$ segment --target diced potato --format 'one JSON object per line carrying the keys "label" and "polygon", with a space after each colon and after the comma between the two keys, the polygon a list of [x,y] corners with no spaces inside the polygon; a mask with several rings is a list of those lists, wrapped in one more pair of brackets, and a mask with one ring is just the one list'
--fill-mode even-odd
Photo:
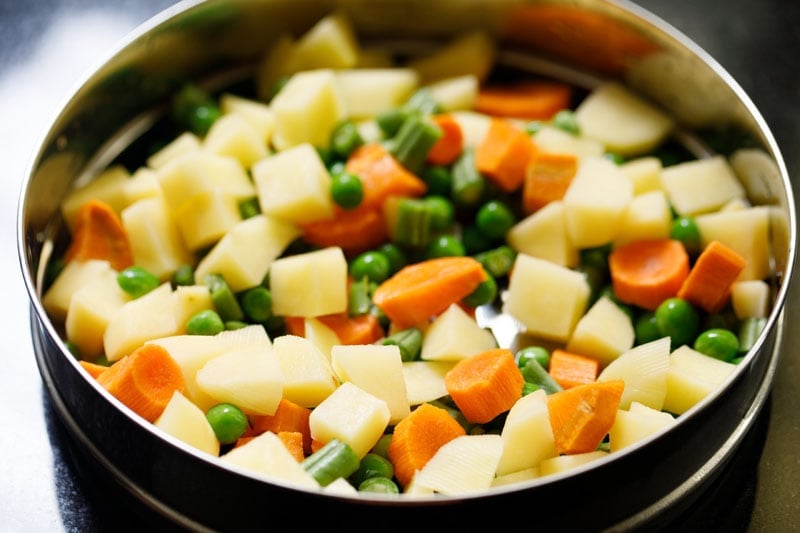
{"label": "diced potato", "polygon": [[122,165],[115,165],[106,169],[87,183],[71,190],[63,200],[60,207],[62,216],[69,230],[73,231],[77,212],[83,204],[92,199],[98,199],[109,205],[118,214],[128,203],[125,187],[131,175]]}
{"label": "diced potato", "polygon": [[324,17],[298,39],[292,58],[297,69],[308,70],[326,68],[346,69],[355,66],[359,56],[359,46],[352,23],[343,12],[334,12]]}
{"label": "diced potato", "polygon": [[321,321],[315,318],[307,317],[304,321],[304,328],[305,338],[309,340],[325,357],[330,363],[331,359],[331,353],[333,346],[340,344],[341,341],[335,331]]}
{"label": "diced potato", "polygon": [[542,461],[539,466],[539,477],[555,474],[557,474],[578,468],[587,464],[605,458],[609,453],[601,450],[595,451],[569,455],[561,455],[557,457],[549,458]]}
{"label": "diced potato", "polygon": [[771,300],[771,292],[769,284],[763,280],[747,280],[733,283],[731,287],[731,301],[732,307],[737,318],[742,319],[752,317],[759,318],[763,318],[767,317]]}
{"label": "diced potato", "polygon": [[444,376],[455,364],[454,362],[434,361],[410,361],[403,363],[403,374],[406,385],[409,404],[413,406],[439,399],[447,395],[448,391],[444,382]]}
{"label": "diced potato", "polygon": [[501,476],[526,469],[537,467],[542,460],[557,456],[558,452],[555,446],[552,428],[550,423],[546,392],[542,388],[523,397],[514,404],[508,413],[501,434],[503,441],[503,452],[497,467],[497,474]]}
{"label": "diced potato", "polygon": [[635,402],[656,410],[662,410],[667,391],[667,379],[670,363],[670,337],[664,337],[633,347],[622,354],[603,368],[598,376],[597,381],[623,380],[625,385],[619,404],[619,409],[628,409],[631,404]]}
{"label": "diced potato", "polygon": [[174,437],[197,449],[215,456],[219,456],[220,444],[204,412],[178,391],[175,391],[171,399],[160,416],[154,423],[154,425]]}
{"label": "diced potato", "polygon": [[190,132],[184,132],[171,141],[169,143],[147,158],[146,165],[150,168],[156,170],[161,168],[170,162],[181,156],[198,152],[200,150],[202,142],[198,136]]}
{"label": "diced potato", "polygon": [[236,114],[223,114],[210,127],[203,141],[203,149],[211,153],[235,158],[246,168],[251,167],[253,163],[267,156],[267,147],[258,131],[252,127],[248,121]]}
{"label": "diced potato", "polygon": [[668,428],[675,424],[676,420],[669,414],[634,402],[630,411],[622,410],[618,411],[613,425],[609,431],[609,439],[610,451],[614,452],[643,440]]}
{"label": "diced potato", "polygon": [[737,210],[750,208],[753,205],[745,198],[734,198],[726,202],[721,208],[720,206],[719,211]]}
{"label": "diced potato", "polygon": [[347,496],[354,496],[358,495],[357,489],[348,481],[344,478],[340,477],[323,487],[323,492]]}
{"label": "diced potato", "polygon": [[213,358],[223,353],[245,349],[259,349],[265,351],[271,349],[271,342],[264,328],[260,325],[251,325],[244,328],[224,331],[214,336],[192,335],[181,334],[150,340],[147,344],[157,344],[167,350],[181,368],[184,378],[185,387],[184,395],[204,412],[218,402],[199,387],[196,380],[197,371]]}
{"label": "diced potato", "polygon": [[735,369],[736,365],[703,354],[683,344],[671,354],[667,380],[667,390],[663,410],[678,415],[682,414],[690,409],[719,387]]}
{"label": "diced potato", "polygon": [[611,242],[619,231],[626,211],[633,197],[633,185],[629,177],[625,174],[610,160],[600,157],[590,157],[580,161],[577,171],[566,192],[563,199],[567,228],[572,244],[578,248],[586,248],[600,246]]}
{"label": "diced potato", "polygon": [[191,152],[174,157],[156,170],[156,176],[169,210],[174,214],[188,201],[203,193],[207,194],[219,190],[206,164],[206,159],[201,156],[202,152]]}
{"label": "diced potato", "polygon": [[283,395],[283,384],[284,380],[280,365],[272,351],[259,348],[245,348],[223,353],[205,363],[196,373],[196,381],[201,390],[220,403],[230,403],[237,406],[246,414],[259,415],[273,415]]}
{"label": "diced potato", "polygon": [[348,117],[355,119],[362,119],[371,118],[379,114],[397,107],[405,103],[417,87],[419,82],[417,73],[413,69],[401,68],[371,69],[358,68],[335,71],[336,82]]}
{"label": "diced potato", "polygon": [[257,215],[241,221],[230,229],[200,262],[195,270],[195,279],[201,282],[207,274],[213,273],[222,274],[232,291],[237,292],[253,287],[261,283],[266,275],[271,264],[300,233],[298,227],[269,216]]}
{"label": "diced potato", "polygon": [[774,202],[774,193],[771,184],[780,181],[780,171],[774,159],[761,148],[740,148],[733,152],[728,158],[729,163],[747,192],[747,198],[757,204],[770,204]]}
{"label": "diced potato", "polygon": [[481,144],[486,135],[491,124],[491,118],[487,115],[468,110],[463,110],[459,111],[453,111],[451,114],[461,128],[463,139],[463,144],[465,148],[475,148]]}
{"label": "diced potato", "polygon": [[717,240],[729,247],[747,259],[747,262],[737,281],[754,280],[762,280],[768,278],[771,271],[770,262],[770,208],[765,206],[756,206],[747,209],[728,211],[699,215],[695,217],[695,221],[700,231],[702,243],[705,248],[711,241]]}
{"label": "diced potato", "polygon": [[190,250],[195,251],[205,248],[215,243],[220,239],[231,229],[242,220],[237,201],[233,196],[225,194],[217,190],[196,194],[192,199],[182,204],[180,208],[173,211],[173,217],[176,222],[183,241]]}
{"label": "diced potato", "polygon": [[179,230],[168,210],[165,201],[160,197],[139,199],[121,212],[121,221],[128,235],[134,263],[155,275],[162,281],[167,281],[179,266],[186,264],[193,264],[194,258],[184,243]]}
{"label": "diced potato", "polygon": [[601,157],[605,151],[603,144],[595,140],[581,136],[574,135],[554,126],[544,125],[532,137],[534,143],[538,150],[550,153],[558,153],[571,154],[575,156],[580,160],[589,157]]}
{"label": "diced potato", "polygon": [[415,476],[414,485],[426,487],[438,493],[449,495],[457,495],[470,494],[486,490],[491,487],[500,458],[503,452],[503,439],[497,434],[485,434],[481,435],[466,435],[455,438],[440,447],[433,456]]}
{"label": "diced potato", "polygon": [[660,159],[655,156],[643,156],[641,157],[627,161],[620,165],[620,169],[631,178],[634,188],[634,195],[637,195],[656,190],[663,190],[661,179],[661,173],[663,165]]}
{"label": "diced potato", "polygon": [[185,325],[191,317],[201,311],[214,309],[209,290],[207,286],[203,285],[188,285],[184,286],[176,286],[173,292],[173,297],[175,308],[175,314],[179,327],[178,335],[186,333],[186,329]]}
{"label": "diced potato", "polygon": [[252,172],[258,195],[260,207],[263,214],[274,216],[291,223],[300,224],[333,218],[334,205],[330,195],[330,176],[317,151],[309,144],[301,144],[260,161],[253,167]]}
{"label": "diced potato", "polygon": [[120,288],[116,278],[116,272],[109,268],[103,271],[88,284],[74,292],[70,300],[66,316],[65,327],[66,338],[77,347],[83,359],[92,360],[101,355],[103,351],[103,335],[110,319],[117,310],[130,300],[129,296]]}
{"label": "diced potato", "polygon": [[370,344],[368,345],[338,345],[333,347],[331,351],[331,364],[340,382],[348,381],[353,383],[363,390],[385,401],[390,411],[390,424],[395,424],[407,416],[411,412],[402,367],[403,362],[398,345],[388,345]]}
{"label": "diced potato", "polygon": [[235,157],[203,151],[196,154],[193,157],[206,173],[213,187],[220,192],[233,197],[238,201],[249,199],[256,195],[256,189],[244,165]]}
{"label": "diced potato", "polygon": [[311,341],[306,338],[293,335],[282,335],[275,338],[273,342],[273,352],[277,359],[284,377],[283,394],[286,399],[304,407],[312,408],[317,406],[335,390],[339,384],[334,373],[329,360]]}
{"label": "diced potato", "polygon": [[586,309],[589,300],[590,288],[584,275],[578,272],[555,264],[548,261],[523,254],[518,254],[513,267],[513,273],[509,282],[507,297],[503,305],[503,312],[508,313],[523,325],[529,334],[551,340],[564,342],[569,339],[578,321]]}
{"label": "diced potato", "polygon": [[42,303],[45,309],[54,320],[62,321],[66,318],[71,299],[76,292],[82,288],[90,285],[103,276],[111,275],[116,276],[116,271],[110,266],[109,262],[104,260],[91,259],[86,261],[68,261],[62,270],[44,294],[42,299]]}
{"label": "diced potato", "polygon": [[415,70],[419,73],[422,83],[428,84],[432,82],[457,76],[470,75],[474,76],[481,82],[485,80],[493,64],[496,51],[494,40],[484,30],[474,30],[458,35],[448,43],[438,48],[428,55],[415,58],[408,62],[407,66]]}
{"label": "diced potato", "polygon": [[270,145],[272,136],[274,131],[275,121],[274,113],[268,105],[260,101],[250,99],[230,93],[225,93],[220,96],[220,108],[223,114],[234,114],[243,118],[257,133],[259,138],[263,143],[265,147]]}
{"label": "diced potato", "polygon": [[712,158],[693,160],[666,167],[661,171],[661,181],[671,203],[677,213],[686,216],[692,216],[715,211],[731,200],[737,198],[743,198],[745,194],[744,188],[738,180],[729,162],[724,156],[719,155]]}
{"label": "diced potato", "polygon": [[321,443],[326,443],[335,438],[351,446],[358,457],[362,459],[376,443],[387,427],[390,416],[389,408],[385,401],[365,391],[351,382],[344,382],[329,396],[312,411],[308,421],[312,438]]}
{"label": "diced potato", "polygon": [[159,287],[136,299],[125,303],[110,319],[104,333],[104,348],[107,359],[113,362],[128,354],[149,340],[175,335],[183,325],[178,323],[175,311],[175,302],[169,282],[164,282]]}
{"label": "diced potato", "polygon": [[573,246],[566,226],[565,208],[562,201],[552,201],[532,214],[517,222],[506,234],[506,241],[518,252],[543,259],[565,267],[573,267],[577,265],[579,260],[579,253],[577,248]]}
{"label": "diced potato", "polygon": [[146,198],[162,197],[162,192],[155,171],[145,166],[138,167],[124,185],[124,192],[126,199],[126,206],[129,206],[139,200]]}
{"label": "diced potato", "polygon": [[617,82],[607,82],[593,90],[578,106],[575,111],[575,117],[580,127],[581,135],[602,142],[608,150],[626,156],[638,155],[652,150],[666,139],[673,127],[673,122],[670,116]]}
{"label": "diced potato", "polygon": [[327,146],[333,129],[346,115],[346,109],[333,71],[328,69],[299,72],[293,75],[272,101],[271,105],[275,118],[275,130],[273,136],[273,144],[277,149],[282,150],[307,143],[317,147]]}
{"label": "diced potato", "polygon": [[566,345],[567,351],[580,354],[597,359],[601,362],[601,366],[607,365],[632,347],[635,339],[635,332],[629,316],[616,304],[607,297],[603,296],[596,301],[578,321]]}
{"label": "diced potato", "polygon": [[498,347],[492,332],[487,329],[483,328],[457,304],[452,304],[432,322],[424,333],[420,357],[424,360],[435,361],[448,361],[452,362],[467,358],[489,349]]}
{"label": "diced potato", "polygon": [[531,467],[519,471],[497,476],[492,480],[492,487],[497,487],[520,483],[534,479],[540,476],[538,467]]}
{"label": "diced potato", "polygon": [[672,215],[669,203],[664,192],[660,190],[654,190],[634,196],[624,214],[619,230],[614,239],[613,246],[620,246],[637,240],[660,239],[669,238],[672,224]]}
{"label": "diced potato", "polygon": [[243,472],[262,476],[270,481],[278,480],[289,483],[303,489],[319,489],[319,485],[316,481],[301,465],[287,449],[285,445],[275,433],[268,431],[258,436],[241,446],[235,447],[220,457],[225,464],[238,468]]}
{"label": "diced potato", "polygon": [[472,74],[468,74],[450,78],[442,79],[427,86],[435,100],[444,112],[450,112],[458,110],[469,110],[473,109],[476,101],[479,87],[479,82],[477,77]]}
{"label": "diced potato", "polygon": [[273,312],[278,315],[304,317],[314,317],[346,311],[348,303],[348,290],[347,282],[348,268],[347,261],[341,249],[336,246],[280,258],[274,261],[270,269],[269,284],[273,299]]}

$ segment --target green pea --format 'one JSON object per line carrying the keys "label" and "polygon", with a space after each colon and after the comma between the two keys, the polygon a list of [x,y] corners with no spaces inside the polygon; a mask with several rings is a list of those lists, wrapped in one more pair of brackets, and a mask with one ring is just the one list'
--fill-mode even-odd
{"label": "green pea", "polygon": [[357,486],[367,479],[377,477],[384,477],[390,479],[394,476],[393,464],[384,456],[374,453],[369,452],[361,460],[358,469],[351,476],[350,480]]}
{"label": "green pea", "polygon": [[272,296],[270,290],[263,286],[259,286],[246,290],[241,296],[241,307],[247,318],[254,322],[264,322],[272,316]]}
{"label": "green pea", "polygon": [[254,198],[249,198],[240,202],[238,207],[242,219],[248,219],[260,214],[260,206],[259,201],[257,197],[252,197]]}
{"label": "green pea", "polygon": [[452,256],[465,256],[465,249],[463,244],[458,238],[453,235],[448,234],[444,234],[435,238],[426,248],[425,253],[425,257],[429,259]]}
{"label": "green pea", "polygon": [[190,286],[195,284],[195,275],[193,267],[188,264],[183,264],[176,269],[172,276],[171,281],[174,286]]}
{"label": "green pea", "polygon": [[333,174],[331,180],[331,194],[334,202],[340,207],[344,209],[353,209],[359,206],[363,198],[363,186],[359,177],[349,172],[340,172],[342,173]]}
{"label": "green pea", "polygon": [[230,444],[236,442],[244,433],[248,426],[248,418],[237,406],[227,403],[221,403],[211,407],[206,413],[206,417],[214,432],[218,440],[222,444]]}
{"label": "green pea", "polygon": [[489,250],[493,245],[492,241],[488,238],[474,225],[463,226],[461,233],[461,239],[467,254],[472,255],[480,253]]}
{"label": "green pea", "polygon": [[714,328],[703,331],[699,334],[695,340],[693,347],[696,351],[723,361],[727,361],[731,360],[737,356],[739,351],[739,341],[737,335],[730,330],[718,328]]}
{"label": "green pea", "polygon": [[452,226],[454,218],[454,205],[446,198],[439,195],[429,195],[424,198],[424,202],[429,206],[431,221],[430,226],[432,231],[443,231],[447,230]]}
{"label": "green pea", "polygon": [[359,485],[357,491],[362,492],[380,493],[389,494],[399,494],[399,488],[396,483],[390,479],[385,477],[373,477],[365,480]]}
{"label": "green pea", "polygon": [[378,249],[378,251],[384,254],[390,262],[390,273],[392,274],[398,271],[408,264],[408,258],[405,252],[395,243],[388,242],[381,245]]}
{"label": "green pea", "polygon": [[443,166],[430,166],[425,168],[420,176],[427,185],[427,191],[429,195],[449,196],[452,186],[452,175],[449,169]]}
{"label": "green pea", "polygon": [[207,309],[198,312],[187,320],[186,329],[188,335],[215,335],[225,329],[225,325],[219,314],[212,310]]}
{"label": "green pea", "polygon": [[506,204],[497,200],[490,200],[481,206],[478,210],[475,220],[475,225],[484,235],[493,240],[502,239],[516,222],[513,212]]}
{"label": "green pea", "polygon": [[527,362],[533,359],[544,369],[549,368],[550,356],[550,352],[542,346],[533,345],[525,347],[517,351],[515,355],[516,363],[519,368],[523,368]]}
{"label": "green pea", "polygon": [[387,256],[381,252],[373,250],[364,252],[355,257],[350,264],[350,273],[353,279],[359,279],[366,278],[371,281],[379,283],[387,279],[391,272],[391,264]]}
{"label": "green pea", "polygon": [[635,344],[639,345],[656,340],[664,336],[661,332],[659,328],[655,313],[651,311],[645,311],[637,317],[634,324],[635,336]]}
{"label": "green pea", "polygon": [[564,109],[557,112],[553,117],[551,121],[553,126],[566,132],[576,136],[580,134],[580,126],[572,110]]}
{"label": "green pea", "polygon": [[67,349],[70,353],[75,359],[80,360],[83,358],[80,350],[78,346],[73,342],[68,340],[64,342]]}
{"label": "green pea", "polygon": [[498,293],[498,286],[494,277],[490,275],[487,275],[486,279],[480,283],[474,291],[463,299],[464,303],[472,307],[488,304],[494,301]]}
{"label": "green pea", "polygon": [[142,267],[134,265],[124,269],[117,274],[117,282],[121,289],[133,298],[138,298],[146,294],[160,285],[160,281],[158,277]]}
{"label": "green pea", "polygon": [[525,382],[523,385],[522,392],[522,396],[525,396],[534,392],[540,389],[541,388],[537,385],[533,383]]}
{"label": "green pea", "polygon": [[206,104],[202,105],[199,105],[193,109],[188,118],[188,126],[190,130],[200,136],[204,136],[215,122],[221,115],[219,107],[213,104]]}
{"label": "green pea", "polygon": [[687,301],[676,297],[667,299],[659,305],[655,311],[656,322],[662,335],[671,337],[671,346],[675,348],[682,345],[691,345],[698,333],[700,320],[699,314],[695,308]]}
{"label": "green pea", "polygon": [[702,248],[700,231],[693,217],[678,216],[673,222],[670,231],[670,237],[683,243],[686,250],[689,255],[698,255]]}

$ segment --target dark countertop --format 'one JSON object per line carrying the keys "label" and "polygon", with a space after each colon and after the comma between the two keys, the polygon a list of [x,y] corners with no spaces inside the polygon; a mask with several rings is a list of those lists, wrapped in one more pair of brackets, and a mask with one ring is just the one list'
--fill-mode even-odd
{"label": "dark countertop", "polygon": [[[21,180],[39,136],[65,96],[86,71],[96,66],[125,34],[172,2],[165,0],[127,0],[110,3],[96,0],[38,0],[34,2],[0,2],[0,104],[3,134],[0,149],[6,172],[2,183],[2,215],[3,277],[14,281],[6,284],[1,301],[0,337],[5,340],[5,367],[0,374],[0,400],[3,404],[0,471],[0,530],[24,532],[121,530],[118,518],[125,517],[131,530],[136,523],[122,504],[95,490],[93,482],[78,475],[65,442],[66,437],[44,391],[31,347],[27,301],[16,258],[16,212]],[[797,194],[800,174],[800,2],[781,0],[730,0],[726,2],[679,0],[640,0],[636,3],[656,14],[693,39],[734,77],[760,110],[780,146]],[[679,530],[800,531],[800,397],[795,393],[800,376],[800,331],[788,326],[772,396],[729,471],[692,511]],[[800,289],[795,282],[786,309],[788,324],[800,309]]]}

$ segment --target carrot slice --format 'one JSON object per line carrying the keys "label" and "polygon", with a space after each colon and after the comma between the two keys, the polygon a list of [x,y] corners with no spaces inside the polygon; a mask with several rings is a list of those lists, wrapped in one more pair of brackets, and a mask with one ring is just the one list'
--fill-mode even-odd
{"label": "carrot slice", "polygon": [[514,359],[512,351],[504,348],[494,348],[462,360],[445,374],[445,386],[452,399],[468,421],[475,423],[487,423],[502,413],[508,411],[521,396],[524,378]]}
{"label": "carrot slice", "polygon": [[185,385],[182,369],[164,348],[155,344],[145,344],[116,362],[98,376],[97,382],[129,408],[150,422],[154,422],[161,414],[175,391],[183,392]]}
{"label": "carrot slice", "polygon": [[455,438],[466,434],[464,429],[445,409],[426,403],[421,404],[395,426],[387,451],[387,455],[393,464],[395,477],[402,486],[407,486],[411,481],[416,471],[422,469],[440,447]]}
{"label": "carrot slice", "polygon": [[544,81],[527,81],[513,84],[485,86],[479,90],[474,107],[476,111],[493,116],[537,120],[550,120],[557,112],[570,106],[572,95],[572,89],[568,84]]}
{"label": "carrot slice", "polygon": [[559,454],[576,454],[594,451],[613,425],[624,388],[624,380],[609,380],[580,385],[547,396],[548,411],[556,448]]}
{"label": "carrot slice", "polygon": [[250,415],[251,427],[245,432],[245,436],[256,436],[268,431],[278,434],[283,431],[298,432],[303,435],[303,448],[306,453],[311,453],[311,437],[309,423],[310,409],[299,405],[284,398],[280,401],[274,415]]}
{"label": "carrot slice", "polygon": [[317,319],[335,332],[339,339],[341,344],[346,345],[372,344],[379,339],[384,336],[379,320],[375,315],[369,314],[354,316],[349,316],[347,312],[321,316]]}
{"label": "carrot slice", "polygon": [[594,358],[565,351],[561,349],[554,349],[551,354],[548,370],[550,375],[561,387],[565,389],[580,385],[591,383],[595,381],[598,375],[600,368],[600,361]]}
{"label": "carrot slice", "polygon": [[114,269],[119,271],[133,264],[133,258],[127,233],[120,219],[111,206],[104,202],[93,198],[84,204],[77,211],[71,243],[65,254],[65,260],[85,261],[91,259],[107,260]]}
{"label": "carrot slice", "polygon": [[301,226],[304,240],[319,247],[339,246],[346,254],[352,255],[376,247],[387,239],[387,233],[385,221],[381,210],[377,208],[365,207],[360,207],[351,211],[337,209],[333,219],[315,221]]}
{"label": "carrot slice", "polygon": [[711,241],[699,255],[679,290],[677,295],[708,312],[715,312],[720,310],[729,299],[732,285],[746,266],[746,259],[729,247],[718,241]]}
{"label": "carrot slice", "polygon": [[295,431],[278,431],[277,436],[283,443],[292,456],[300,463],[305,458],[304,447],[304,436],[301,432]]}
{"label": "carrot slice", "polygon": [[684,246],[680,241],[668,239],[636,240],[616,248],[609,255],[609,270],[615,296],[625,303],[636,305],[648,310],[655,310],[665,299],[676,296],[689,272],[689,258]]}
{"label": "carrot slice", "polygon": [[526,169],[524,182],[522,202],[524,211],[529,215],[553,201],[562,200],[577,170],[578,160],[576,156],[572,154],[541,152],[537,151],[532,157]]}
{"label": "carrot slice", "polygon": [[480,283],[486,279],[486,274],[481,263],[469,256],[450,256],[423,261],[408,265],[380,284],[373,294],[373,301],[399,329],[424,323],[430,318],[443,312],[452,304],[457,302],[474,291]]}
{"label": "carrot slice", "polygon": [[504,191],[512,192],[520,188],[524,181],[527,166],[535,151],[535,147],[530,136],[504,119],[493,118],[490,123],[488,130],[482,141],[478,144],[475,154],[475,161],[477,169]]}
{"label": "carrot slice", "polygon": [[100,375],[110,368],[107,366],[94,363],[84,360],[80,360],[79,363],[92,377],[96,379]]}
{"label": "carrot slice", "polygon": [[442,137],[438,140],[428,152],[426,162],[432,165],[448,165],[453,163],[463,151],[464,139],[460,124],[455,119],[451,114],[440,114],[432,116],[432,121],[441,129],[443,133]]}
{"label": "carrot slice", "polygon": [[288,316],[284,318],[284,322],[287,333],[293,335],[301,337],[305,337],[305,317],[294,317]]}
{"label": "carrot slice", "polygon": [[362,180],[363,196],[361,207],[366,208],[380,208],[388,196],[396,196],[417,197],[422,195],[428,190],[425,182],[407,170],[379,143],[369,143],[361,146],[351,153],[345,165],[347,171],[356,175]]}

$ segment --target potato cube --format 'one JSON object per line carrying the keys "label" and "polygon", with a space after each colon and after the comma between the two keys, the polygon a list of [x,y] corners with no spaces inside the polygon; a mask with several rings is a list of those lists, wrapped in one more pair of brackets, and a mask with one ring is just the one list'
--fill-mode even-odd
{"label": "potato cube", "polygon": [[209,178],[213,187],[224,194],[232,196],[238,201],[253,198],[256,194],[256,189],[244,166],[237,158],[226,155],[222,155],[204,151],[198,153],[193,156],[202,167]]}
{"label": "potato cube", "polygon": [[610,451],[614,452],[643,440],[668,428],[675,424],[676,420],[669,414],[634,402],[630,411],[622,410],[618,411],[613,424],[609,431],[609,439]]}
{"label": "potato cube", "polygon": [[441,494],[450,495],[472,494],[484,491],[491,487],[503,450],[504,440],[497,434],[483,434],[481,435],[466,435],[455,438],[441,446],[414,478],[414,485],[427,488]]}
{"label": "potato cube", "polygon": [[682,414],[690,409],[719,387],[735,369],[736,365],[703,354],[687,346],[683,345],[671,353],[667,381],[667,390],[663,410],[678,415]]}
{"label": "potato cube", "polygon": [[544,389],[539,389],[523,397],[513,405],[506,418],[501,435],[503,442],[503,452],[497,467],[497,475],[503,475],[538,466],[541,461],[559,455],[555,445],[547,404],[547,397]]}
{"label": "potato cube", "polygon": [[448,394],[444,380],[445,374],[454,366],[456,362],[436,361],[411,361],[403,363],[403,374],[406,385],[409,405],[417,405],[439,399]]}
{"label": "potato cube", "polygon": [[186,203],[201,194],[207,194],[218,190],[211,174],[205,164],[205,159],[197,156],[202,152],[192,152],[175,157],[156,170],[156,175],[165,200],[171,213],[175,214]]}
{"label": "potato cube", "polygon": [[553,201],[518,222],[506,233],[506,241],[518,252],[546,260],[565,267],[573,267],[577,265],[579,260],[578,250],[572,243],[566,225],[565,207],[562,201]]}
{"label": "potato cube", "polygon": [[273,351],[280,365],[284,378],[283,394],[286,399],[302,406],[312,408],[317,406],[335,390],[339,384],[334,373],[329,360],[311,341],[306,338],[293,335],[282,335],[275,338],[273,342]]}
{"label": "potato cube", "polygon": [[619,409],[628,409],[631,404],[635,402],[657,410],[662,410],[667,390],[667,379],[670,363],[670,337],[664,337],[633,347],[622,354],[603,368],[598,376],[596,381],[624,380],[625,386],[619,404]]}
{"label": "potato cube", "polygon": [[555,474],[557,474],[578,468],[594,461],[602,459],[608,456],[608,452],[600,450],[590,452],[567,455],[562,455],[555,457],[544,459],[539,466],[539,477]]}
{"label": "potato cube", "polygon": [[139,200],[147,198],[161,198],[163,194],[159,183],[155,171],[145,166],[138,168],[124,184],[124,192],[126,199],[126,206],[129,206]]}
{"label": "potato cube", "polygon": [[148,167],[155,170],[162,168],[168,163],[181,156],[197,152],[200,150],[202,142],[198,136],[190,132],[184,132],[149,157],[146,162]]}
{"label": "potato cube", "polygon": [[634,346],[635,334],[632,323],[628,315],[616,304],[607,297],[600,297],[578,321],[566,346],[567,351],[598,359],[603,367]]}
{"label": "potato cube", "polygon": [[308,473],[288,450],[284,444],[275,433],[267,431],[241,446],[232,449],[220,457],[223,462],[246,473],[261,476],[269,481],[276,481],[287,482],[294,486],[309,489],[320,489],[319,483]]}
{"label": "potato cube", "polygon": [[503,311],[509,314],[522,324],[529,334],[556,341],[564,342],[569,339],[579,319],[583,315],[589,300],[590,289],[585,277],[580,273],[542,259],[532,257],[525,254],[518,254],[513,267],[513,273],[510,279],[506,300],[503,305]]}
{"label": "potato cube", "polygon": [[245,120],[257,133],[259,138],[263,143],[265,147],[270,145],[272,136],[274,131],[275,119],[272,109],[266,104],[260,101],[250,99],[230,93],[225,93],[220,96],[220,108],[223,114],[234,114],[239,116]]}
{"label": "potato cube", "polygon": [[346,69],[355,66],[359,55],[359,44],[350,21],[343,12],[334,12],[317,21],[315,25],[299,38],[295,46],[293,61],[297,68],[305,70],[324,68]]}
{"label": "potato cube", "polygon": [[154,423],[154,425],[174,437],[200,450],[215,456],[219,456],[220,444],[204,412],[178,391],[175,391],[171,399],[160,416]]}
{"label": "potato cube", "polygon": [[532,138],[537,149],[544,152],[570,154],[575,156],[580,160],[590,157],[601,157],[605,151],[603,144],[595,140],[588,138],[571,134],[559,128],[553,126],[545,125],[534,134]]}
{"label": "potato cube", "polygon": [[183,241],[191,251],[196,251],[207,247],[217,242],[231,229],[242,220],[237,201],[233,196],[225,194],[217,190],[213,190],[195,195],[192,199],[182,204],[173,214]]}
{"label": "potato cube", "polygon": [[431,361],[447,361],[454,362],[466,358],[497,346],[494,336],[488,329],[483,328],[457,304],[452,304],[430,324],[424,333],[421,351],[421,359]]}
{"label": "potato cube", "polygon": [[439,105],[444,112],[451,112],[459,110],[469,110],[473,109],[477,98],[479,83],[477,78],[473,73],[439,80],[426,86],[431,92],[433,98]]}
{"label": "potato cube", "polygon": [[314,251],[280,258],[274,261],[270,269],[269,283],[273,298],[273,310],[275,314],[285,316],[312,317],[343,312],[347,309],[348,299],[347,279],[348,269],[347,261],[341,249],[337,247],[330,247]]}
{"label": "potato cube", "polygon": [[463,138],[463,144],[465,148],[475,148],[481,144],[486,135],[491,124],[491,117],[484,114],[469,110],[453,111],[452,116],[460,126]]}
{"label": "potato cube", "polygon": [[661,181],[671,203],[676,212],[681,215],[690,216],[716,211],[732,199],[745,197],[745,192],[728,161],[724,156],[719,155],[711,158],[694,160],[681,163],[664,168],[661,173]]}
{"label": "potato cube", "polygon": [[244,168],[249,168],[257,161],[267,156],[267,146],[258,131],[251,127],[248,121],[236,114],[224,114],[212,124],[203,141],[203,149],[211,153],[235,158]]}
{"label": "potato cube", "polygon": [[770,208],[766,206],[758,206],[747,209],[733,210],[695,216],[695,221],[700,231],[703,247],[707,246],[711,241],[718,240],[747,259],[747,263],[739,276],[738,281],[767,279],[771,271],[770,260]]}
{"label": "potato cube", "polygon": [[333,346],[340,344],[341,341],[335,331],[318,319],[311,317],[307,317],[304,321],[304,328],[305,338],[309,340],[325,357],[330,363],[331,359],[331,353]]}
{"label": "potato cube", "polygon": [[257,215],[239,222],[229,230],[200,262],[195,270],[195,280],[201,280],[209,273],[221,274],[233,291],[238,292],[260,284],[269,270],[270,265],[301,232],[295,226],[266,215]]}
{"label": "potato cube", "polygon": [[66,318],[72,297],[79,290],[94,283],[99,278],[110,275],[116,276],[116,271],[110,266],[109,261],[92,259],[85,261],[68,261],[63,269],[44,294],[42,299],[42,303],[45,309],[54,320],[62,321]]}
{"label": "potato cube", "polygon": [[428,83],[457,76],[472,75],[481,82],[485,80],[493,64],[496,51],[494,41],[485,30],[472,30],[456,36],[443,46],[427,55],[412,59],[407,66],[418,72],[422,83]]}
{"label": "potato cube", "polygon": [[203,285],[189,285],[185,286],[176,286],[173,292],[173,298],[175,302],[175,309],[176,319],[180,327],[179,328],[178,334],[182,334],[186,332],[185,324],[192,316],[201,311],[210,309],[214,309],[209,290],[207,286]]}
{"label": "potato cube", "polygon": [[387,345],[371,344],[369,345],[342,345],[334,346],[331,351],[331,364],[336,374],[341,382],[348,381],[356,385],[363,390],[385,401],[390,411],[390,424],[395,424],[405,417],[411,412],[402,367],[402,359],[398,345]]}
{"label": "potato cube", "polygon": [[355,119],[366,119],[400,106],[407,100],[418,86],[418,75],[413,69],[403,68],[368,69],[359,68],[339,70],[334,73],[339,92],[343,101],[346,116]]}
{"label": "potato cube", "polygon": [[620,165],[620,169],[631,178],[634,188],[634,195],[637,195],[656,190],[663,190],[661,179],[661,173],[663,165],[660,159],[655,156],[643,156],[638,158],[627,161]]}
{"label": "potato cube", "polygon": [[253,178],[255,182],[262,214],[271,215],[294,224],[302,224],[333,217],[334,206],[330,193],[330,176],[316,150],[309,144],[301,144],[260,161],[252,169]]}
{"label": "potato cube", "polygon": [[62,216],[69,230],[73,231],[77,212],[83,204],[92,199],[98,199],[109,205],[116,213],[120,213],[123,208],[127,205],[128,201],[125,191],[125,187],[130,177],[129,171],[120,165],[115,165],[106,169],[87,183],[80,185],[68,192],[60,207]]}
{"label": "potato cube", "polygon": [[669,203],[664,192],[660,190],[654,190],[634,196],[624,214],[619,230],[614,239],[613,246],[620,246],[637,240],[660,239],[669,238],[672,224],[672,215]]}
{"label": "potato cube", "polygon": [[760,318],[766,318],[769,312],[771,299],[771,292],[769,284],[765,281],[761,280],[747,280],[733,283],[731,287],[731,301],[732,307],[737,318],[742,319],[751,317]]}
{"label": "potato cube", "polygon": [[376,443],[387,427],[390,416],[389,408],[385,401],[365,391],[351,382],[345,382],[313,410],[309,418],[309,425],[312,438],[322,443],[326,443],[335,438],[350,445],[359,458],[363,458]]}

